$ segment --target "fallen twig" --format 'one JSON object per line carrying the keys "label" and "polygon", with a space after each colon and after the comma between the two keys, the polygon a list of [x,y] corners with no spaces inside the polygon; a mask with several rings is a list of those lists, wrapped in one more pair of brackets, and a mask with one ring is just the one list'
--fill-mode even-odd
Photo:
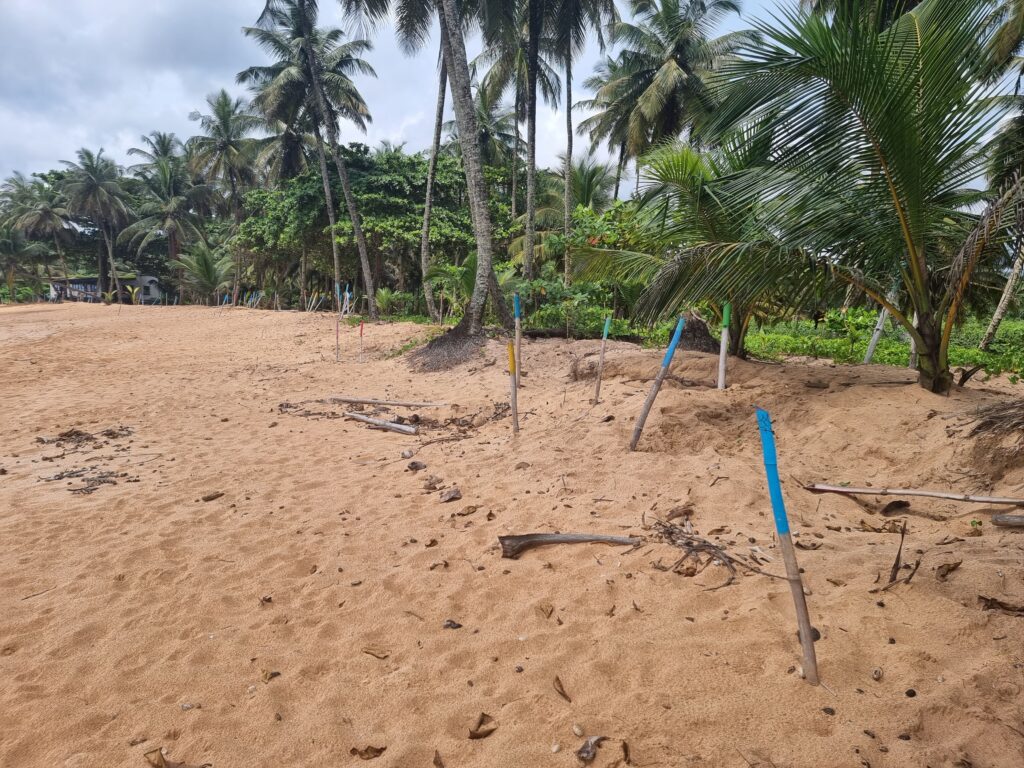
{"label": "fallen twig", "polygon": [[327,402],[335,403],[358,404],[389,406],[411,408],[430,408],[445,407],[449,404],[447,403],[404,401],[378,399],[370,398],[363,398],[343,396],[333,396],[326,398]]}
{"label": "fallen twig", "polygon": [[844,495],[913,496],[941,498],[965,502],[995,504],[1004,504],[1016,506],[1024,506],[1024,499],[1004,497],[994,497],[960,494],[937,491],[889,488],[859,488],[829,485],[816,483],[804,486],[805,490],[815,493],[835,493]]}

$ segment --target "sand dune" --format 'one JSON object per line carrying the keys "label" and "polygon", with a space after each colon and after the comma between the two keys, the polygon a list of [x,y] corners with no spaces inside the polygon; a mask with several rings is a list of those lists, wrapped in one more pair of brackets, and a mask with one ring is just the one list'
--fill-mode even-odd
{"label": "sand dune", "polygon": [[[431,330],[406,324],[367,325],[365,360],[359,361],[357,330],[343,328],[341,364],[335,364],[332,317],[242,310],[64,305],[0,309],[0,766],[146,766],[145,753],[163,747],[169,761],[220,768],[262,766],[484,767],[581,765],[574,754],[588,736],[605,736],[592,766],[1024,766],[1024,617],[983,609],[978,595],[1024,605],[1024,533],[991,527],[991,508],[925,498],[884,516],[885,499],[811,495],[799,486],[812,481],[1024,494],[1024,465],[963,436],[963,415],[1021,391],[1007,384],[977,382],[945,399],[925,393],[899,368],[733,362],[728,391],[711,389],[716,359],[683,352],[656,404],[637,453],[624,450],[660,352],[610,343],[601,405],[590,405],[597,342],[525,342],[520,436],[511,437],[503,344],[491,341],[479,359],[446,373],[416,374],[397,351]],[[499,534],[562,531],[649,535],[643,524],[683,507],[694,529],[737,555],[766,554],[765,570],[779,573],[753,406],[767,407],[775,420],[784,488],[805,571],[823,686],[811,687],[796,674],[800,651],[787,582],[749,573],[720,590],[727,573],[714,565],[690,577],[668,571],[681,552],[655,541],[636,549],[581,544],[537,549],[514,561],[500,558]],[[324,400],[342,394],[451,403],[420,411],[420,436],[377,432],[338,417],[344,407]],[[874,530],[906,519],[905,562],[921,562],[913,581],[883,592],[900,536]],[[486,738],[468,738],[483,712],[498,725]],[[462,499],[444,504],[439,495],[454,486]],[[943,582],[935,569],[962,561]],[[404,450],[427,468],[410,472]]]}

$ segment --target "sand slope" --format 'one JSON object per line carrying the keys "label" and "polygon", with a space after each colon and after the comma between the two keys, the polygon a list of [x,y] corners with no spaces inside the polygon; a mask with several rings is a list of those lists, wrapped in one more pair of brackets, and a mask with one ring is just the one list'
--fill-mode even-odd
{"label": "sand slope", "polygon": [[[883,500],[810,495],[798,483],[813,481],[955,489],[1024,496],[1024,466],[991,461],[957,430],[963,414],[1015,391],[1007,385],[976,384],[945,399],[927,394],[898,368],[734,363],[729,391],[709,389],[716,360],[686,352],[656,404],[637,454],[624,450],[660,353],[611,343],[601,405],[590,405],[595,342],[527,342],[520,437],[510,436],[503,345],[492,341],[478,360],[450,372],[419,375],[395,351],[430,330],[408,325],[367,325],[367,359],[359,363],[357,331],[343,328],[343,363],[334,364],[332,318],[245,310],[61,305],[0,309],[0,633],[0,766],[145,766],[144,752],[164,746],[170,759],[193,765],[430,767],[436,752],[446,767],[575,766],[583,734],[608,736],[592,766],[626,765],[647,766],[1019,766],[1024,764],[1024,618],[981,610],[978,594],[1024,604],[1024,533],[992,529],[989,508],[919,498],[893,519],[909,521],[905,560],[922,562],[911,584],[872,594],[887,578],[900,537],[861,528],[884,526]],[[752,574],[719,591],[725,572],[714,566],[691,578],[662,570],[680,553],[659,543],[633,551],[598,545],[552,547],[501,560],[496,536],[541,530],[645,534],[642,522],[689,503],[693,527],[742,555],[759,546],[779,574],[752,407],[768,407],[775,420],[785,492],[798,540],[820,548],[801,551],[824,687],[812,688],[791,671],[801,660],[787,583]],[[418,438],[378,432],[339,418],[340,406],[315,401],[341,393],[454,403],[447,408],[417,411],[425,422]],[[467,738],[482,712],[498,723],[487,739]],[[963,561],[944,583],[935,577],[937,565]],[[442,504],[438,494],[456,485],[462,500]],[[428,468],[408,472],[407,448]],[[981,537],[969,537],[971,519],[983,520]],[[386,746],[376,759],[350,752]],[[74,428],[87,434],[41,443]],[[557,675],[572,701],[554,691]]]}

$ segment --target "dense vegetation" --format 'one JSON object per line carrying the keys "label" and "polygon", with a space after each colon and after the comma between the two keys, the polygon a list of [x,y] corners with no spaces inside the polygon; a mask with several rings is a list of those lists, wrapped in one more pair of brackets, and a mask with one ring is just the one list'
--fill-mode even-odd
{"label": "dense vegetation", "polygon": [[[102,151],[84,148],[61,168],[8,179],[0,191],[0,256],[6,301],[34,300],[51,278],[92,273],[110,302],[136,298],[119,282],[130,271],[155,275],[184,302],[237,303],[256,292],[272,307],[335,309],[344,285],[355,287],[356,308],[371,315],[422,314],[463,334],[479,334],[486,316],[508,325],[510,292],[522,294],[529,326],[594,336],[611,312],[614,334],[660,340],[668,319],[688,307],[716,324],[730,302],[732,353],[773,357],[798,353],[859,362],[882,308],[875,361],[906,365],[913,353],[922,386],[941,393],[953,386],[953,370],[1020,373],[1024,368],[1020,325],[1000,321],[1020,310],[1017,278],[1024,266],[1024,197],[1019,173],[1024,162],[1024,101],[1012,88],[1024,26],[1024,5],[994,0],[839,1],[803,3],[745,31],[718,35],[720,24],[740,11],[738,0],[633,0],[622,19],[612,0],[529,0],[476,4],[451,0],[344,0],[353,29],[378,29],[388,17],[406,50],[420,50],[440,28],[435,136],[427,151],[338,142],[341,121],[365,129],[373,114],[357,83],[373,76],[371,42],[319,24],[316,0],[268,0],[245,33],[259,44],[267,60],[239,69],[247,99],[220,90],[192,115],[198,133],[186,139],[154,130],[130,153],[135,164],[122,168]],[[568,105],[564,162],[556,169],[536,168],[537,100]],[[573,64],[589,38],[599,42],[607,56],[582,82],[588,93],[573,102]],[[485,52],[473,63],[465,55],[466,29],[482,34]],[[612,153],[610,166],[594,158],[597,146]],[[573,148],[576,134],[590,141],[587,153]],[[450,93],[455,119],[443,120]]]}

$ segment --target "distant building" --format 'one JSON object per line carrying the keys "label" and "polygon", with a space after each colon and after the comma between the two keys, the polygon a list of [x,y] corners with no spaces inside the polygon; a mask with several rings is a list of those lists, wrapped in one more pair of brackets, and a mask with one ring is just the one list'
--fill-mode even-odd
{"label": "distant building", "polygon": [[[102,300],[98,287],[98,278],[94,276],[72,276],[68,278],[52,278],[49,288],[49,297],[51,301],[65,299],[74,301],[97,302]],[[140,302],[146,304],[161,303],[164,299],[164,293],[157,278],[152,275],[119,274],[125,301],[131,300],[126,289],[130,286],[140,289]]]}

